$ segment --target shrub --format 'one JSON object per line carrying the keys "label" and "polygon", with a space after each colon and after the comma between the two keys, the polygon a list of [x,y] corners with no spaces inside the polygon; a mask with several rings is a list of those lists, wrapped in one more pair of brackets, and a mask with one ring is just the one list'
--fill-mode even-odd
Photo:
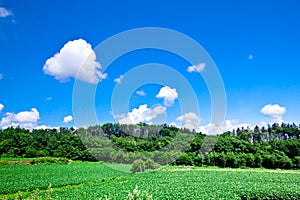
{"label": "shrub", "polygon": [[138,159],[134,161],[132,165],[131,171],[135,173],[136,172],[142,172],[148,169],[152,170],[155,169],[159,168],[160,166],[160,165],[156,163],[151,159],[145,159],[147,160],[140,159]]}
{"label": "shrub", "polygon": [[24,157],[29,158],[35,158],[37,155],[37,150],[34,148],[28,148],[26,151],[25,155],[24,156]]}
{"label": "shrub", "polygon": [[145,171],[145,164],[143,160],[142,159],[138,159],[134,161],[132,165],[131,171],[135,173],[136,172],[141,172]]}
{"label": "shrub", "polygon": [[10,163],[8,161],[4,160],[0,160],[0,165],[9,165]]}
{"label": "shrub", "polygon": [[72,161],[66,158],[61,158],[63,157],[58,158],[50,157],[40,157],[42,158],[35,159],[31,161],[31,164],[52,164],[50,163],[59,164],[67,164],[71,162],[72,162]]}
{"label": "shrub", "polygon": [[300,156],[295,156],[293,159],[293,164],[294,168],[300,168]]}
{"label": "shrub", "polygon": [[193,161],[192,157],[187,153],[182,153],[177,159],[175,162],[176,165],[181,165],[192,166],[194,164]]}
{"label": "shrub", "polygon": [[160,165],[156,163],[151,159],[147,159],[145,162],[145,169],[153,169],[151,170],[156,169],[160,167]]}

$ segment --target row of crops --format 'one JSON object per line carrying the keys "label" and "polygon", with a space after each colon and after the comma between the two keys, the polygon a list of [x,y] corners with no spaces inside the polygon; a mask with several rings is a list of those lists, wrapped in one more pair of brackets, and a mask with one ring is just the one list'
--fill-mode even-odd
{"label": "row of crops", "polygon": [[80,163],[82,164],[59,165],[55,164],[49,165],[34,165],[24,166],[20,165],[12,166],[0,166],[1,177],[0,182],[0,193],[4,199],[4,194],[11,193],[18,191],[29,191],[33,192],[35,188],[46,189],[51,182],[53,190],[51,197],[55,199],[104,199],[106,195],[113,199],[125,199],[130,191],[137,185],[140,190],[144,190],[153,195],[153,199],[300,199],[300,174],[297,172],[281,173],[287,171],[269,172],[263,172],[259,171],[255,172],[245,170],[237,171],[206,169],[201,168],[192,170],[162,170],[145,173],[141,173],[131,174],[126,172],[115,170],[103,164],[98,164]]}
{"label": "row of crops", "polygon": [[1,176],[0,183],[0,194],[14,193],[20,191],[31,191],[37,188],[42,189],[47,189],[50,183],[54,187],[59,187],[67,185],[75,185],[88,182],[97,181],[107,178],[121,176],[127,173],[117,170],[113,170],[109,167],[103,164],[79,163],[81,164],[51,164],[29,165],[6,165],[0,166],[0,172]]}

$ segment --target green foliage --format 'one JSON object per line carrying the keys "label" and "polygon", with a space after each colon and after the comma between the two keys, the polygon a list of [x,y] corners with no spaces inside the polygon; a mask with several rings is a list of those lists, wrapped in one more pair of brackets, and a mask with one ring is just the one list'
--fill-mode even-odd
{"label": "green foliage", "polygon": [[[93,126],[86,129],[80,128],[76,130],[64,128],[47,130],[32,130],[32,132],[18,127],[0,130],[0,157],[36,158],[41,157],[64,157],[71,160],[94,161],[99,160],[111,163],[123,163],[128,164],[133,162],[138,159],[151,159],[161,165],[173,164],[180,165],[192,165],[196,166],[209,165],[223,167],[263,167],[272,169],[276,168],[289,169],[295,168],[299,169],[300,145],[300,131],[299,127],[293,124],[274,124],[267,128],[255,126],[254,130],[242,128],[232,132],[227,132],[219,136],[207,136],[201,133],[197,133],[184,129],[179,129],[165,124],[161,125],[149,125],[142,123],[134,125],[114,124],[109,123],[101,125]],[[5,162],[1,162],[2,165],[10,163]],[[34,163],[43,162],[43,159],[40,161]]]}
{"label": "green foliage", "polygon": [[0,157],[25,157],[29,158],[42,157],[65,157],[69,159],[76,160],[87,160],[91,161],[95,160],[87,150],[86,152],[86,148],[78,136],[74,133],[73,129],[60,128],[59,130],[55,129],[39,130],[32,130],[32,133],[28,130],[19,128],[20,127],[14,128],[11,127],[4,130],[0,130]]}
{"label": "green foliage", "polygon": [[145,169],[149,169],[152,170],[157,169],[161,166],[160,165],[156,163],[151,159],[147,159],[145,162]]}
{"label": "green foliage", "polygon": [[144,172],[145,170],[145,163],[142,159],[138,159],[134,161],[132,165],[131,171],[135,173],[136,172]]}
{"label": "green foliage", "polygon": [[176,165],[180,165],[193,166],[194,162],[193,163],[193,159],[191,155],[187,153],[183,153],[176,159],[175,163]]}
{"label": "green foliage", "polygon": [[61,158],[47,157],[43,157],[41,158],[35,159],[30,162],[32,164],[54,164],[52,163],[57,164],[67,164],[72,162],[73,161],[66,158]]}
{"label": "green foliage", "polygon": [[144,172],[146,170],[152,170],[156,169],[160,167],[160,165],[156,163],[151,159],[145,159],[147,160],[139,159],[138,159],[133,162],[131,170],[133,173],[138,172]]}
{"label": "green foliage", "polygon": [[5,160],[0,160],[0,166],[3,165],[9,165],[10,164],[9,161]]}

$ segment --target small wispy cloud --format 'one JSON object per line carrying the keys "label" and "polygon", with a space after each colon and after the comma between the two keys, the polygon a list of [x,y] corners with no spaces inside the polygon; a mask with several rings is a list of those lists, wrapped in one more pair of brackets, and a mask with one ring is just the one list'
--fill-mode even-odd
{"label": "small wispy cloud", "polygon": [[252,54],[249,54],[248,59],[251,60],[254,58]]}
{"label": "small wispy cloud", "polygon": [[0,18],[4,18],[10,16],[14,15],[13,14],[11,11],[6,9],[7,8],[1,7],[0,8]]}
{"label": "small wispy cloud", "polygon": [[121,80],[125,77],[122,75],[121,74],[119,78],[115,78],[114,81],[115,82],[119,84],[123,81]]}
{"label": "small wispy cloud", "polygon": [[0,79],[1,81],[4,77],[4,75],[2,74],[0,74]]}
{"label": "small wispy cloud", "polygon": [[70,115],[66,116],[65,116],[63,120],[63,123],[67,124],[73,120],[73,117]]}
{"label": "small wispy cloud", "polygon": [[136,91],[136,94],[140,96],[146,96],[146,93],[142,90],[138,91]]}
{"label": "small wispy cloud", "polygon": [[201,64],[193,65],[188,67],[187,70],[189,73],[197,72],[201,72],[205,70],[206,64],[204,63],[199,63]]}
{"label": "small wispy cloud", "polygon": [[52,97],[48,97],[44,100],[50,101],[54,98]]}

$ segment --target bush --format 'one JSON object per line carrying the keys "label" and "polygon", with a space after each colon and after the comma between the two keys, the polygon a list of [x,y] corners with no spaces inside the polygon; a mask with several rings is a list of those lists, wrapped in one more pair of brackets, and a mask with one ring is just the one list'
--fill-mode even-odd
{"label": "bush", "polygon": [[192,157],[187,153],[182,153],[177,159],[175,162],[176,165],[181,165],[192,166],[194,164],[193,161]]}
{"label": "bush", "polygon": [[293,165],[293,164],[292,160],[288,157],[282,152],[275,150],[276,151],[272,154],[268,154],[263,157],[263,164],[262,162],[263,167],[268,168],[274,169],[278,168],[285,169],[291,169]]}
{"label": "bush", "polygon": [[31,161],[31,164],[52,164],[50,163],[59,164],[67,164],[71,162],[72,162],[72,161],[66,158],[62,158],[46,157],[40,157],[42,158],[35,159]]}
{"label": "bush", "polygon": [[145,162],[145,169],[152,169],[152,170],[156,169],[160,167],[160,165],[156,163],[152,160],[151,159],[147,159]]}
{"label": "bush", "polygon": [[0,165],[9,165],[10,163],[8,161],[4,160],[0,160]]}
{"label": "bush", "polygon": [[145,171],[145,164],[143,160],[142,159],[138,159],[134,161],[132,165],[131,171],[135,173],[136,172],[141,172]]}
{"label": "bush", "polygon": [[49,151],[45,150],[39,150],[36,152],[36,156],[39,157],[45,157],[50,155]]}
{"label": "bush", "polygon": [[199,153],[200,154],[197,154],[194,158],[194,165],[197,166],[203,166],[203,165],[205,162],[204,156],[203,155]]}
{"label": "bush", "polygon": [[160,165],[156,163],[151,159],[146,159],[145,161],[142,159],[138,159],[134,161],[132,165],[131,171],[135,173],[136,172],[143,172],[148,169],[152,170],[155,169],[159,168],[160,166]]}
{"label": "bush", "polygon": [[34,148],[28,148],[25,153],[24,157],[29,158],[35,158],[37,155],[37,150]]}
{"label": "bush", "polygon": [[293,167],[296,168],[300,168],[300,156],[297,156],[293,158]]}

